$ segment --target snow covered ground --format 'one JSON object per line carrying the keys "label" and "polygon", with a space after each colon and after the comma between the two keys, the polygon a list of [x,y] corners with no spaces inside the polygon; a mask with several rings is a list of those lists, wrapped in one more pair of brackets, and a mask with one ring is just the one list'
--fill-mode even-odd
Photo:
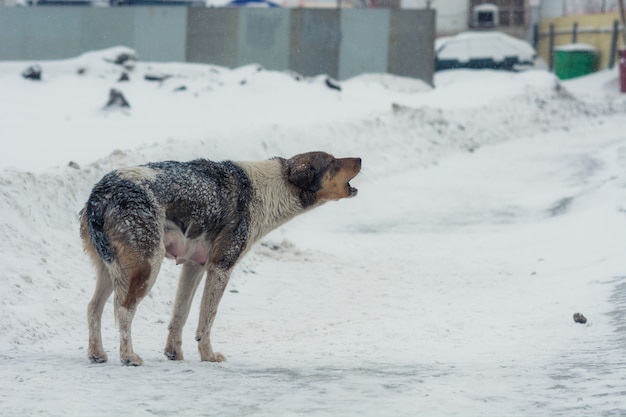
{"label": "snow covered ground", "polygon": [[[293,74],[266,71],[254,65],[231,70],[208,65],[135,63],[128,82],[116,82],[124,68],[109,61],[128,49],[112,48],[68,60],[38,63],[43,69],[42,81],[25,80],[19,75],[31,62],[0,62],[0,260],[3,289],[0,298],[0,415],[5,416],[168,416],[447,416],[626,415],[626,98],[617,94],[617,73],[609,71],[562,83],[544,71],[510,73],[459,71],[438,73],[434,90],[415,80],[369,73],[340,83],[342,92],[326,87],[324,76],[303,79]],[[156,286],[140,306],[134,324],[134,345],[146,364],[137,368],[122,367],[117,360],[119,342],[110,304],[104,312],[103,335],[110,362],[95,366],[86,359],[87,334],[85,312],[95,282],[91,266],[81,249],[76,216],[95,181],[113,168],[156,160],[197,158],[251,160],[311,150],[326,150],[338,156],[362,156],[364,170],[352,183],[361,190],[357,198],[327,205],[292,221],[263,240],[236,269],[214,326],[213,345],[230,359],[223,364],[199,363],[194,338],[198,307],[197,298],[184,334],[185,362],[170,362],[162,355],[179,267],[167,261]],[[121,90],[132,107],[104,109],[110,87]],[[589,319],[586,325],[574,323],[572,315],[579,311]],[[144,75],[170,75],[162,82],[146,81]]]}

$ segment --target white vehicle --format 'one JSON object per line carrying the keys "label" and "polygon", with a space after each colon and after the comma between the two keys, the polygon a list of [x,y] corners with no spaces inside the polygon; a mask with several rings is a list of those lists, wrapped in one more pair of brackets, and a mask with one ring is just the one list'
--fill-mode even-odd
{"label": "white vehicle", "polygon": [[498,31],[477,32],[464,32],[452,37],[439,38],[435,42],[435,53],[436,57],[435,70],[441,70],[459,68],[484,68],[512,70],[521,65],[532,65],[536,57],[536,51],[526,42]]}

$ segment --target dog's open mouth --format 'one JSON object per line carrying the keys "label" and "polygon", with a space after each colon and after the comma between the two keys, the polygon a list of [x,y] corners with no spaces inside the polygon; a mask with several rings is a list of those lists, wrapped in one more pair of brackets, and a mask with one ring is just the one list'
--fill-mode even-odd
{"label": "dog's open mouth", "polygon": [[354,187],[351,186],[349,182],[347,184],[348,190],[349,188],[349,193],[350,197],[353,197],[357,195],[358,191],[358,189]]}
{"label": "dog's open mouth", "polygon": [[349,175],[351,175],[347,178],[346,185],[347,189],[350,197],[354,197],[358,194],[358,189],[354,187],[349,182],[354,179],[359,173],[361,169],[361,158],[349,158],[344,161],[350,161],[349,164],[350,165],[349,170],[352,171]]}

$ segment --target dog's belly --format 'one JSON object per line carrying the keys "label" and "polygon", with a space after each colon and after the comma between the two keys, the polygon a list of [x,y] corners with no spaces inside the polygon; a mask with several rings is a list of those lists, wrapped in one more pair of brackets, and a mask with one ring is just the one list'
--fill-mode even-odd
{"label": "dog's belly", "polygon": [[193,239],[187,239],[178,228],[166,227],[164,233],[165,256],[171,259],[175,259],[177,264],[181,264],[186,261],[190,261],[202,266],[206,264],[208,260],[211,247],[210,243],[203,236]]}

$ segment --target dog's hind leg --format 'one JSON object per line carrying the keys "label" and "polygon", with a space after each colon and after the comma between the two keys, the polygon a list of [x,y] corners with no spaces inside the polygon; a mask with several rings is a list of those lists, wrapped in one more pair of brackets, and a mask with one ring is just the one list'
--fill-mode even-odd
{"label": "dog's hind leg", "polygon": [[182,342],[182,331],[188,316],[194,295],[201,280],[202,276],[206,269],[190,261],[184,263],[180,278],[171,320],[169,326],[169,332],[164,352],[165,356],[171,360],[183,360],[183,353],[181,348]]}
{"label": "dog's hind leg", "polygon": [[88,319],[89,335],[88,356],[91,362],[96,363],[102,363],[107,361],[107,356],[103,347],[101,333],[101,320],[104,307],[113,290],[113,283],[104,263],[100,262],[96,265],[97,275],[96,287],[92,298],[88,305],[88,309],[87,313]]}
{"label": "dog's hind leg", "polygon": [[150,290],[155,281],[158,274],[163,256],[151,262],[143,261],[136,262],[121,268],[122,274],[120,280],[115,282],[115,313],[118,323],[120,335],[120,360],[123,365],[138,366],[144,362],[133,350],[131,332],[132,328],[132,323],[137,307],[140,302]]}
{"label": "dog's hind leg", "polygon": [[199,323],[196,337],[201,358],[202,361],[219,362],[226,361],[225,356],[220,353],[213,351],[210,339],[210,333],[217,311],[218,306],[230,278],[230,269],[227,270],[212,266],[208,270],[205,286],[201,303]]}

